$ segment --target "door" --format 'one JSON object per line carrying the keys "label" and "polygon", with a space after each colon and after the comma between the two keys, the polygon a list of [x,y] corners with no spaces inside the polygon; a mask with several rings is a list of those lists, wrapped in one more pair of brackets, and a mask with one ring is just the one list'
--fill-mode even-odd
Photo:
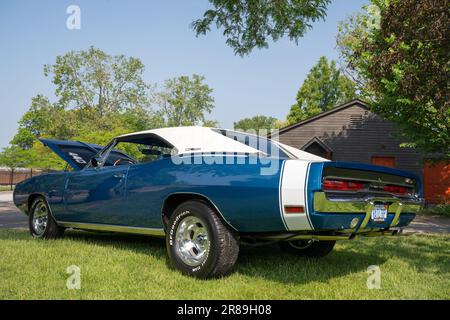
{"label": "door", "polygon": [[372,164],[382,166],[394,168],[395,166],[395,158],[393,157],[379,156],[375,156],[371,158],[371,162]]}
{"label": "door", "polygon": [[439,203],[443,203],[450,200],[450,163],[442,162],[435,162],[428,160],[424,164],[423,181],[424,196],[427,203],[431,203],[435,204]]}
{"label": "door", "polygon": [[107,166],[98,168],[89,168],[79,171],[75,171],[70,174],[67,181],[64,194],[65,206],[64,220],[70,222],[76,222],[93,223],[115,225],[128,225],[126,205],[126,194],[125,196],[128,166]]}

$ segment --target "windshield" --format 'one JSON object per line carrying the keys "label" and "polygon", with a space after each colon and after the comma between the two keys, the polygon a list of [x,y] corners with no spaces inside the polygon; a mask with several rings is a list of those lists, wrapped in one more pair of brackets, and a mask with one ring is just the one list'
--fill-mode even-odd
{"label": "windshield", "polygon": [[143,134],[137,135],[116,138],[112,141],[95,156],[94,162],[90,161],[90,166],[110,166],[127,165],[150,162],[170,156],[173,148],[171,145],[161,140],[153,134]]}

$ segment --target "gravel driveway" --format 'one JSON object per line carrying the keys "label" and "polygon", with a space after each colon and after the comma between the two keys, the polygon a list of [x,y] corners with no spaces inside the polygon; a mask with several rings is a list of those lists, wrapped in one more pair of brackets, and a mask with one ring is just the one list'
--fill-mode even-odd
{"label": "gravel driveway", "polygon": [[[28,228],[28,217],[17,209],[12,202],[12,192],[0,192],[0,228]],[[419,233],[423,234],[430,233],[450,233],[450,218],[418,215],[408,227],[404,229],[404,233]]]}

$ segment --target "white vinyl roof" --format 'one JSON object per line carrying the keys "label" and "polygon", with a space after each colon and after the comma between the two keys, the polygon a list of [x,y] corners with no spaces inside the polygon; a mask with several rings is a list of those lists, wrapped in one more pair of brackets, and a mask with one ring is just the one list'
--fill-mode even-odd
{"label": "white vinyl roof", "polygon": [[[246,153],[252,154],[263,153],[257,149],[223,135],[212,128],[192,126],[184,127],[173,127],[154,129],[127,134],[119,136],[118,138],[129,137],[145,134],[154,134],[158,136],[175,147],[175,154],[194,153]],[[280,148],[285,150],[296,158],[308,161],[328,161],[328,160],[298,149],[281,143],[275,140],[271,140],[275,143],[278,144]]]}
{"label": "white vinyl roof", "polygon": [[207,153],[217,152],[226,153],[248,153],[253,154],[260,153],[260,151],[244,144],[229,138],[207,127],[174,127],[162,128],[126,134],[119,137],[130,137],[134,135],[149,134],[153,134],[157,135],[175,147],[177,154],[192,153],[196,152]]}

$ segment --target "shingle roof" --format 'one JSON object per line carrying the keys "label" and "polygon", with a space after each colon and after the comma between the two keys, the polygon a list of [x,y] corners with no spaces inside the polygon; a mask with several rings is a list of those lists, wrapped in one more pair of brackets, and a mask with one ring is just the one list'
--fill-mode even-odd
{"label": "shingle roof", "polygon": [[280,129],[279,132],[280,134],[308,123],[329,115],[347,108],[352,106],[357,105],[365,109],[369,110],[368,105],[367,103],[359,99],[355,99],[337,106],[332,109],[328,110],[310,118],[306,119],[294,124],[285,127]]}

